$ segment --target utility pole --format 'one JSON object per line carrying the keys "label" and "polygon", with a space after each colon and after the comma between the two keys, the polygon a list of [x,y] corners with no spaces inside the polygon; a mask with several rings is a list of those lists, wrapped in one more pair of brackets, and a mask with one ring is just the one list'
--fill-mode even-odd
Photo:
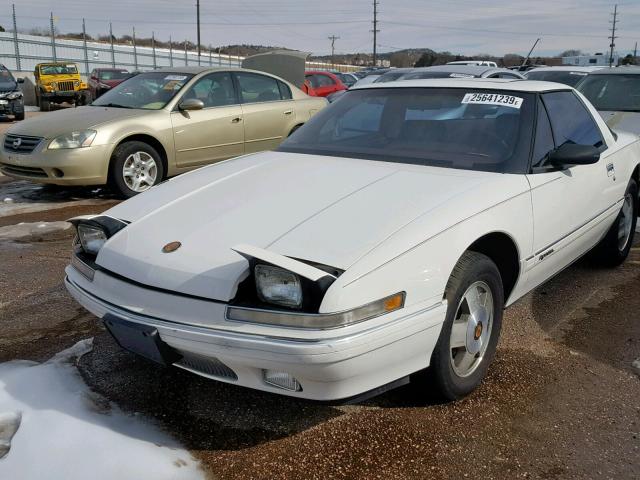
{"label": "utility pole", "polygon": [[19,43],[17,29],[17,22],[16,17],[15,4],[12,4],[12,12],[13,30],[13,34],[15,53],[17,71],[21,72],[21,63],[19,47]]}
{"label": "utility pole", "polygon": [[378,22],[377,17],[378,12],[376,7],[380,4],[378,0],[373,0],[373,31],[372,29],[373,35],[373,66],[375,67],[377,64],[377,34],[380,30],[377,27]]}
{"label": "utility pole", "polygon": [[610,48],[609,67],[611,68],[613,65],[613,58],[615,45],[615,41],[617,37],[616,34],[616,29],[618,20],[617,17],[617,3],[614,7],[612,25],[612,32],[610,37],[607,37],[611,40],[610,44]]}
{"label": "utility pole", "polygon": [[198,65],[200,65],[201,47],[200,20],[200,0],[196,0],[197,14],[197,47],[198,61]]}
{"label": "utility pole", "polygon": [[329,36],[328,39],[331,40],[331,63],[333,67],[335,64],[334,58],[335,52],[335,41],[341,38],[339,36],[331,35],[333,36]]}
{"label": "utility pole", "polygon": [[57,63],[57,57],[55,39],[55,35],[54,18],[53,14],[51,11],[50,18],[50,28],[51,44],[53,61]]}
{"label": "utility pole", "polygon": [[637,58],[637,49],[638,43],[636,40],[635,44],[633,57],[634,65],[636,64]]}
{"label": "utility pole", "polygon": [[114,39],[112,25],[111,21],[109,24],[110,50],[111,50],[111,58],[112,68],[115,68],[115,58]]}

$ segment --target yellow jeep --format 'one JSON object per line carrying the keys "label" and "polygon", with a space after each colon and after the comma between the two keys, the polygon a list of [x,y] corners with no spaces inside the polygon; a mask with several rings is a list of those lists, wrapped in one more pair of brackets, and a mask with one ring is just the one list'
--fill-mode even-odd
{"label": "yellow jeep", "polygon": [[41,63],[36,65],[34,73],[35,79],[35,91],[37,104],[41,111],[49,111],[51,102],[59,104],[64,102],[76,104],[76,106],[88,104],[89,94],[87,84],[82,81],[77,65],[73,63],[65,62],[53,62],[49,63]]}

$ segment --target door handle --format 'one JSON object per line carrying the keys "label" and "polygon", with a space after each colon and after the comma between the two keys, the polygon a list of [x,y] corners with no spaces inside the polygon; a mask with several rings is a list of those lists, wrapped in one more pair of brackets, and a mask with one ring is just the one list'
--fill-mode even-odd
{"label": "door handle", "polygon": [[240,117],[236,117],[231,120],[232,123],[238,123],[243,119]]}
{"label": "door handle", "polygon": [[286,110],[288,111],[284,111],[283,114],[286,115],[290,115],[294,112],[291,110]]}

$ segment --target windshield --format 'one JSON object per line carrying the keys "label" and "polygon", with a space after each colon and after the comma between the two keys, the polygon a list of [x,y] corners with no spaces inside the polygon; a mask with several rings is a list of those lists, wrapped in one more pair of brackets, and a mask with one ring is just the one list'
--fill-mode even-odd
{"label": "windshield", "polygon": [[93,106],[102,106],[156,110],[164,108],[193,76],[192,74],[178,73],[149,72],[140,74],[126,80],[104,94],[92,103]]}
{"label": "windshield", "polygon": [[588,75],[586,72],[570,71],[534,71],[527,72],[526,76],[528,80],[533,80],[555,82],[564,84],[573,87],[580,83],[578,82]]}
{"label": "windshield", "polygon": [[131,74],[126,70],[103,70],[99,72],[99,80],[118,80],[127,78]]}
{"label": "windshield", "polygon": [[56,75],[77,74],[78,72],[77,68],[75,64],[51,64],[47,65],[40,65],[40,75]]}
{"label": "windshield", "polygon": [[5,68],[0,68],[0,90],[6,91],[7,90],[12,90],[16,88],[16,82],[13,76],[10,71]]}
{"label": "windshield", "polygon": [[473,170],[509,173],[523,173],[527,171],[531,138],[534,96],[529,93],[453,88],[374,88],[348,91],[337,101],[321,111],[280,146],[280,151],[384,161]]}
{"label": "windshield", "polygon": [[636,112],[640,111],[640,75],[610,74],[602,74],[600,75],[591,75],[587,77],[579,84],[577,88],[593,105],[597,110],[604,111],[631,111]]}

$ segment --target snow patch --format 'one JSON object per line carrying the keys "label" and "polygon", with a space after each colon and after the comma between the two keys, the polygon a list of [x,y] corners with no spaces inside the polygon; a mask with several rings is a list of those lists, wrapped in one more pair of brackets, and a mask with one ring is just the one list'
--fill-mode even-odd
{"label": "snow patch", "polygon": [[0,452],[0,479],[39,480],[45,478],[63,478],[67,480],[95,480],[182,479],[187,480],[204,478],[195,459],[176,442],[153,425],[135,416],[125,414],[115,405],[89,389],[82,380],[75,366],[77,359],[92,349],[92,338],[78,343],[69,349],[59,353],[45,363],[14,361],[0,364],[0,450],[6,448],[4,459]]}
{"label": "snow patch", "polygon": [[66,230],[72,227],[70,223],[63,221],[56,221],[54,222],[45,222],[23,223],[1,227],[0,228],[0,241],[5,240],[19,240],[31,237],[41,237],[53,233]]}

